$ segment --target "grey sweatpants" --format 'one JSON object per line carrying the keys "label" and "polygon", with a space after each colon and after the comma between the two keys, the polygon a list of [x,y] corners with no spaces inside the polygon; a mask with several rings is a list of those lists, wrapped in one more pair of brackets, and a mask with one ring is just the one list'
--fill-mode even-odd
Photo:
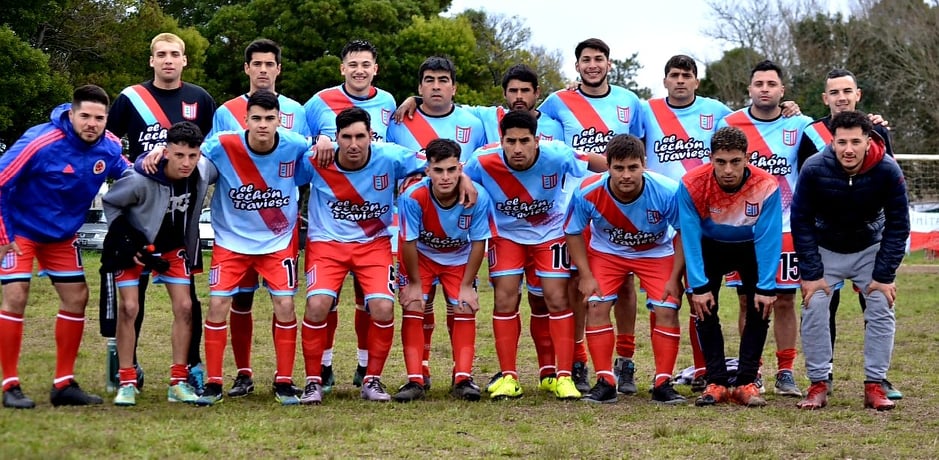
{"label": "grey sweatpants", "polygon": [[[864,314],[866,324],[864,346],[865,380],[880,381],[884,379],[890,364],[894,344],[895,324],[894,310],[882,293],[877,291],[864,295],[871,280],[876,255],[880,246],[879,242],[857,253],[847,254],[836,253],[819,247],[819,251],[824,268],[824,279],[830,287],[847,279],[851,281],[861,289],[867,304]],[[829,372],[829,364],[832,358],[832,346],[830,338],[829,317],[830,296],[823,291],[817,291],[803,306],[802,311],[801,334],[808,378],[813,382],[825,381]]]}

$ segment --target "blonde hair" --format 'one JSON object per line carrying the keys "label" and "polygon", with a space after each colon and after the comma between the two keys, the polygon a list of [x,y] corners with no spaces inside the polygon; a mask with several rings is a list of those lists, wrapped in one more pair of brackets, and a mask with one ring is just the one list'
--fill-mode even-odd
{"label": "blonde hair", "polygon": [[150,46],[151,56],[155,50],[155,45],[159,42],[166,42],[179,45],[183,54],[185,54],[185,50],[186,46],[184,41],[178,36],[172,33],[160,33],[151,40]]}

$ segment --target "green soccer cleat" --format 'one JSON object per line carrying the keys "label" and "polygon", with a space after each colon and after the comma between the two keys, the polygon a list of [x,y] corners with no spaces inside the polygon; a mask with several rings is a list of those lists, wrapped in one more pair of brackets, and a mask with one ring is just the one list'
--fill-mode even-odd
{"label": "green soccer cleat", "polygon": [[555,393],[556,398],[562,400],[569,400],[580,399],[582,396],[581,392],[577,389],[573,380],[569,375],[564,377],[559,377],[556,382]]}
{"label": "green soccer cleat", "polygon": [[199,397],[196,393],[195,389],[187,382],[180,382],[175,385],[168,386],[167,397],[168,402],[181,402],[190,404],[194,404],[198,401]]}
{"label": "green soccer cleat", "polygon": [[513,399],[523,396],[523,391],[517,379],[511,375],[503,375],[495,387],[490,386],[490,398],[494,400]]}
{"label": "green soccer cleat", "polygon": [[114,404],[117,406],[128,407],[136,405],[136,396],[139,392],[139,391],[134,384],[127,384],[119,387],[116,395],[114,399]]}

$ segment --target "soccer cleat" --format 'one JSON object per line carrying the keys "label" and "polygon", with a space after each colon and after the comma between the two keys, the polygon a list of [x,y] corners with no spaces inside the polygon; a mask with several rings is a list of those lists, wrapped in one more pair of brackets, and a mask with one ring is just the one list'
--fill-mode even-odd
{"label": "soccer cleat", "polygon": [[486,387],[486,391],[492,393],[498,386],[502,384],[504,375],[501,371],[494,374],[490,379]]}
{"label": "soccer cleat", "polygon": [[764,383],[760,374],[758,374],[753,383],[756,387],[760,395],[765,394],[765,388]]}
{"label": "soccer cleat", "polygon": [[181,382],[174,385],[168,386],[167,397],[168,402],[181,402],[191,404],[195,404],[199,397],[194,388],[188,382]]}
{"label": "soccer cleat", "polygon": [[726,386],[712,383],[707,385],[703,393],[695,401],[695,406],[701,407],[704,406],[710,406],[725,402],[730,398],[730,391]]}
{"label": "soccer cleat", "polygon": [[570,400],[579,399],[582,397],[582,393],[577,388],[571,377],[567,376],[563,377],[559,377],[556,382],[555,391],[556,398],[562,400]]}
{"label": "soccer cleat", "polygon": [[361,391],[361,397],[366,400],[380,402],[386,402],[390,401],[391,397],[387,392],[385,386],[378,377],[374,377],[363,384]]}
{"label": "soccer cleat", "polygon": [[281,405],[287,406],[300,405],[300,400],[296,393],[296,388],[292,382],[286,382],[284,383],[275,383],[273,386],[275,400],[281,403]]}
{"label": "soccer cleat", "polygon": [[367,368],[366,366],[357,365],[357,367],[352,382],[354,386],[359,387],[363,385],[364,378],[366,374]]}
{"label": "soccer cleat", "polygon": [[505,374],[500,378],[501,382],[494,388],[490,390],[490,398],[494,400],[511,399],[518,398],[523,395],[523,390],[518,381],[514,376]]}
{"label": "soccer cleat", "polygon": [[192,388],[196,396],[201,395],[204,389],[205,381],[205,369],[204,364],[200,363],[189,367],[189,374],[187,378],[187,382]]}
{"label": "soccer cleat", "polygon": [[134,384],[127,384],[119,387],[114,399],[114,405],[125,407],[135,406],[136,402],[136,395],[139,391]]}
{"label": "soccer cleat", "polygon": [[145,378],[144,371],[142,367],[139,363],[135,363],[134,366],[136,374],[137,382],[137,386],[138,390],[142,390],[144,386]]}
{"label": "soccer cleat", "polygon": [[233,398],[246,396],[254,391],[254,385],[252,377],[242,373],[238,373],[231,388],[226,395]]}
{"label": "soccer cleat", "polygon": [[881,411],[890,410],[894,408],[896,404],[888,398],[884,390],[882,382],[865,382],[865,387],[864,408],[872,408]]}
{"label": "soccer cleat", "polygon": [[205,385],[203,393],[195,403],[197,406],[210,406],[216,404],[221,403],[223,399],[222,385],[218,383],[209,383]]}
{"label": "soccer cleat", "polygon": [[551,393],[555,393],[557,385],[557,377],[553,374],[541,378],[538,388],[539,390]]}
{"label": "soccer cleat", "polygon": [[456,397],[456,398],[468,401],[479,401],[481,397],[481,392],[479,386],[475,384],[471,378],[464,379],[455,385],[451,391],[452,396]]}
{"label": "soccer cleat", "polygon": [[634,381],[635,365],[631,359],[617,357],[614,364],[614,372],[617,383],[617,392],[627,395],[632,395],[637,393],[637,388]]}
{"label": "soccer cleat", "polygon": [[827,406],[827,395],[829,386],[827,381],[820,381],[811,384],[807,391],[806,397],[797,403],[797,407],[804,410],[813,410],[823,408]]}
{"label": "soccer cleat", "polygon": [[670,382],[666,381],[666,382],[652,389],[652,401],[656,403],[667,405],[678,405],[687,403],[687,399],[676,391]]}
{"label": "soccer cleat", "polygon": [[746,385],[738,386],[733,390],[733,399],[737,404],[749,407],[761,407],[766,405],[766,401],[760,396],[760,391],[754,382]]}
{"label": "soccer cleat", "polygon": [[50,399],[53,406],[60,406],[64,405],[73,406],[91,405],[102,404],[103,400],[99,396],[87,393],[82,390],[73,378],[67,386],[60,389],[53,386],[50,395]]}
{"label": "soccer cleat", "polygon": [[695,377],[691,380],[690,387],[691,391],[695,393],[703,392],[707,386],[707,380],[705,376]]}
{"label": "soccer cleat", "polygon": [[300,397],[300,404],[307,405],[317,405],[322,403],[323,395],[325,391],[323,386],[318,383],[310,381],[306,385],[303,393]]}
{"label": "soccer cleat", "polygon": [[394,400],[398,402],[409,402],[423,398],[425,394],[425,385],[410,381],[401,386],[393,397]]}
{"label": "soccer cleat", "polygon": [[423,388],[425,392],[429,392],[431,389],[431,376],[429,375],[422,375],[423,379],[424,385],[423,383]]}
{"label": "soccer cleat", "polygon": [[792,371],[779,371],[776,376],[776,381],[774,385],[774,393],[781,396],[798,397],[802,397],[802,392],[796,384]]}
{"label": "soccer cleat", "polygon": [[618,399],[617,391],[615,387],[602,379],[598,379],[596,384],[581,398],[582,401],[595,404],[609,404],[616,403]]}
{"label": "soccer cleat", "polygon": [[23,393],[19,385],[15,385],[3,392],[2,403],[4,407],[19,409],[30,409],[35,407],[35,402]]}
{"label": "soccer cleat", "polygon": [[589,373],[589,369],[586,362],[574,361],[572,368],[572,373],[571,377],[574,382],[577,389],[583,393],[589,392],[591,388],[588,377]]}
{"label": "soccer cleat", "polygon": [[891,383],[886,379],[884,379],[881,384],[884,391],[888,399],[893,400],[900,400],[903,398],[903,394],[900,391],[893,387]]}
{"label": "soccer cleat", "polygon": [[[335,384],[335,376],[333,372],[332,365],[321,365],[322,394],[329,394],[332,390]],[[306,391],[304,388],[304,393]]]}

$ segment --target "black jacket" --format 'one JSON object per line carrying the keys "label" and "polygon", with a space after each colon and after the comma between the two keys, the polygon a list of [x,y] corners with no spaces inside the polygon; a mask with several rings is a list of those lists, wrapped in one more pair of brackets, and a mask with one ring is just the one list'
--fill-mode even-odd
{"label": "black jacket", "polygon": [[823,277],[824,268],[817,247],[844,254],[858,252],[876,243],[882,243],[876,257],[872,279],[882,283],[891,283],[905,253],[906,243],[910,233],[909,213],[906,186],[902,172],[894,159],[884,155],[884,144],[877,136],[873,136],[870,149],[864,160],[859,173],[849,176],[840,165],[830,145],[822,151],[806,160],[800,172],[791,208],[791,229],[801,277],[805,280],[817,280]]}

